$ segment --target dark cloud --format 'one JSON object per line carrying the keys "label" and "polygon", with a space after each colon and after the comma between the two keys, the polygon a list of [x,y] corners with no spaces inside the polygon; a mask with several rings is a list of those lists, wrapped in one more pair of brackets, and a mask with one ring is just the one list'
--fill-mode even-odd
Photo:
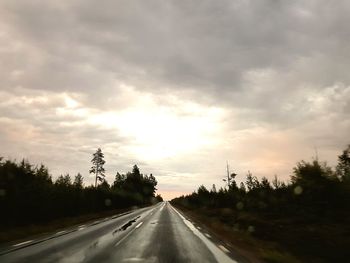
{"label": "dark cloud", "polygon": [[[36,1],[17,2],[9,1],[4,3],[6,16],[12,36],[24,41],[24,45],[38,53],[33,60],[26,61],[27,53],[24,57],[24,65],[34,64],[34,67],[29,67],[16,84],[24,83],[29,88],[76,90],[94,94],[96,89],[102,93],[110,88],[113,79],[138,84],[138,88],[175,89],[194,89],[201,93],[203,97],[222,98],[239,101],[234,92],[247,89],[243,76],[249,70],[271,68],[282,74],[286,71],[296,71],[295,77],[302,77],[303,82],[317,84],[321,87],[331,85],[335,81],[349,82],[349,77],[344,66],[348,64],[349,57],[345,43],[349,38],[346,27],[348,21],[347,14],[350,7],[345,0],[334,5],[327,2],[315,4],[302,1],[285,2],[277,1],[223,1],[219,3],[208,1],[180,3],[179,1],[152,1],[145,3],[130,1],[103,1],[97,5],[94,1],[84,1],[41,4]],[[301,58],[313,64],[306,74],[298,71],[298,62]]]}

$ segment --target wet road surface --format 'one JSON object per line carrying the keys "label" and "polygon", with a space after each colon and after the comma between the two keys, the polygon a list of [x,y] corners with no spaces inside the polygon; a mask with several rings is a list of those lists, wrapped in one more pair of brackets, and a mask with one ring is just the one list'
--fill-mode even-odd
{"label": "wet road surface", "polygon": [[102,220],[89,225],[82,225],[77,228],[59,232],[52,236],[39,240],[28,240],[0,250],[0,262],[102,262],[198,262],[202,263],[209,262],[239,262],[231,258],[232,254],[221,244],[212,240],[209,235],[201,232],[177,210],[166,201],[153,206],[136,210],[127,214]]}

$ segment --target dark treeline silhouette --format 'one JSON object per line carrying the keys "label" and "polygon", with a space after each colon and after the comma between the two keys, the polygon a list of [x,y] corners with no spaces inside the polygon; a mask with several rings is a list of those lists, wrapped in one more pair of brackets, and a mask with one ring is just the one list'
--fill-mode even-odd
{"label": "dark treeline silhouette", "polygon": [[176,198],[172,200],[172,203],[191,208],[206,207],[220,208],[225,207],[229,207],[238,210],[246,210],[256,212],[269,212],[290,213],[294,214],[298,212],[315,214],[325,216],[331,216],[340,215],[345,212],[349,213],[350,203],[350,144],[347,149],[338,158],[339,162],[335,169],[330,168],[326,163],[322,163],[317,160],[310,162],[300,161],[293,170],[293,174],[289,182],[280,182],[276,176],[271,182],[264,176],[260,181],[249,172],[246,177],[246,181],[238,186],[234,178],[237,174],[231,174],[232,179],[227,188],[216,189],[215,185],[209,190],[203,185],[199,187],[197,191],[189,195]]}
{"label": "dark treeline silhouette", "polygon": [[44,165],[36,166],[31,165],[28,161],[24,160],[18,163],[17,162],[0,158],[0,201],[1,213],[0,222],[2,227],[11,226],[18,226],[36,223],[42,223],[59,218],[99,212],[111,209],[121,209],[133,206],[142,206],[152,204],[163,200],[160,195],[155,196],[157,181],[153,175],[145,175],[141,174],[139,169],[135,164],[131,172],[124,174],[117,173],[115,180],[111,186],[103,177],[99,186],[89,186],[85,187],[83,183],[83,176],[79,173],[73,178],[68,174],[59,176],[55,182]]}
{"label": "dark treeline silhouette", "polygon": [[[349,237],[345,235],[350,231],[349,225],[350,211],[350,144],[338,158],[338,164],[334,170],[325,163],[321,163],[317,159],[311,162],[302,161],[296,164],[289,182],[280,182],[276,176],[270,182],[265,176],[260,180],[249,172],[246,177],[246,181],[238,186],[235,180],[236,174],[231,174],[228,188],[216,190],[215,184],[211,190],[201,185],[196,192],[189,195],[176,198],[171,201],[173,205],[192,210],[210,217],[215,217],[236,231],[253,232],[253,236],[266,240],[272,240],[282,244],[300,254],[316,253],[327,260],[337,260],[350,256],[345,247],[350,244]],[[331,229],[327,226],[336,226]],[[324,226],[318,228],[319,224]]]}

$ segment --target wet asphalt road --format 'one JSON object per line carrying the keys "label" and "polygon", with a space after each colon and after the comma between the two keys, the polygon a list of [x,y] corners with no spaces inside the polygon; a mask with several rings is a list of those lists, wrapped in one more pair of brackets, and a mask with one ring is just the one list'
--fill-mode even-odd
{"label": "wet asphalt road", "polygon": [[214,242],[208,234],[203,233],[166,201],[153,206],[136,210],[127,214],[113,218],[109,218],[89,225],[82,225],[77,228],[59,232],[52,236],[37,240],[28,240],[0,250],[0,262],[116,262],[198,262],[202,263],[209,262],[239,262],[232,259],[232,254],[219,242]]}

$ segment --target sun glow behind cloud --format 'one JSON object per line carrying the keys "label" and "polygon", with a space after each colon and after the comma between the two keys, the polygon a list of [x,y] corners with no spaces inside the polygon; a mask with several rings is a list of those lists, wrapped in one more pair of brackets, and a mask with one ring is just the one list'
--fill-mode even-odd
{"label": "sun glow behind cloud", "polygon": [[224,114],[224,110],[216,107],[204,107],[189,101],[183,101],[173,97],[165,98],[171,101],[172,106],[166,105],[159,105],[156,99],[149,94],[138,94],[135,97],[135,90],[131,87],[122,84],[122,91],[129,94],[123,94],[123,96],[136,100],[130,108],[120,110],[105,112],[87,117],[87,121],[95,125],[107,128],[115,128],[123,136],[132,138],[133,144],[128,146],[130,153],[142,160],[146,161],[169,158],[181,154],[198,150],[203,147],[215,144],[217,141],[216,133],[220,132],[220,121]]}

